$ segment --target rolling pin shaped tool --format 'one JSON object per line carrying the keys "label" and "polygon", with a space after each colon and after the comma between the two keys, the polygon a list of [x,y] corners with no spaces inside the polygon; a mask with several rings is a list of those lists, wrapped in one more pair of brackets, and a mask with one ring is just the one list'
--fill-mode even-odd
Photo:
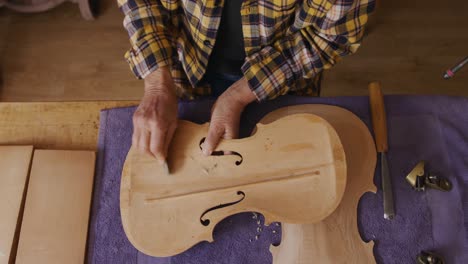
{"label": "rolling pin shaped tool", "polygon": [[388,149],[387,128],[386,115],[383,95],[381,89],[380,83],[374,82],[369,84],[370,104],[372,120],[377,152],[380,153],[381,165],[381,171],[383,195],[384,217],[386,219],[391,219],[395,216],[392,187],[387,160],[386,153]]}

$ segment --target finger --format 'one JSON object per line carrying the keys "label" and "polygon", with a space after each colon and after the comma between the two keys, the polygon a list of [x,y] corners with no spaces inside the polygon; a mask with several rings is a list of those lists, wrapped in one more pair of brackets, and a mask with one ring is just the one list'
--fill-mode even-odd
{"label": "finger", "polygon": [[142,129],[140,134],[138,142],[138,149],[139,149],[141,153],[149,153],[149,147],[150,133],[148,130],[144,129]]}
{"label": "finger", "polygon": [[132,145],[138,149],[139,145],[140,136],[141,130],[140,120],[138,116],[136,111],[133,116],[132,122],[133,124],[133,130],[132,141]]}
{"label": "finger", "polygon": [[150,150],[151,152],[160,163],[164,163],[166,158],[166,155],[164,147],[165,147],[165,140],[167,132],[167,130],[163,130],[156,127],[153,127],[151,131],[151,135]]}
{"label": "finger", "polygon": [[211,155],[211,154],[218,144],[220,140],[224,133],[224,127],[220,126],[215,123],[211,123],[209,129],[208,134],[204,143],[203,148],[203,153],[206,155]]}
{"label": "finger", "polygon": [[[234,139],[238,138],[238,131],[236,129],[228,127],[225,132],[223,136],[221,137],[224,139]],[[224,151],[224,155],[230,155],[234,153],[231,151]]]}
{"label": "finger", "polygon": [[167,157],[170,144],[171,144],[175,131],[178,125],[174,124],[169,127],[169,128],[166,135],[165,145],[164,150],[166,158]]}
{"label": "finger", "polygon": [[138,126],[134,124],[132,139],[132,147],[133,145],[136,149],[137,148],[139,147],[139,143],[140,133],[141,133],[139,128]]}
{"label": "finger", "polygon": [[223,136],[224,139],[234,139],[238,138],[238,129],[236,129],[232,127],[227,127],[225,132]]}

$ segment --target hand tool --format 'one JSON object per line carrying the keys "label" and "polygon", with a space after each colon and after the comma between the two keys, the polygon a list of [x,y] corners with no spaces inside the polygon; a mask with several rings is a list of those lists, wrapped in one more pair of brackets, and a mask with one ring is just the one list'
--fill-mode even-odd
{"label": "hand tool", "polygon": [[417,191],[423,191],[427,188],[425,187],[447,192],[452,189],[452,183],[447,178],[440,176],[434,174],[425,170],[425,161],[420,161],[414,168],[406,177],[407,182]]}
{"label": "hand tool", "polygon": [[457,71],[461,69],[462,67],[468,63],[468,56],[464,58],[464,59],[451,69],[448,69],[445,73],[443,77],[445,78],[443,79],[449,79],[453,77]]}
{"label": "hand tool", "polygon": [[426,251],[421,251],[417,258],[417,264],[445,264],[443,257],[432,252]]}
{"label": "hand tool", "polygon": [[380,155],[381,165],[381,172],[383,195],[384,218],[390,220],[395,216],[392,187],[387,160],[386,153],[388,149],[386,115],[383,96],[380,83],[376,82],[369,83],[370,104],[372,119],[377,151]]}

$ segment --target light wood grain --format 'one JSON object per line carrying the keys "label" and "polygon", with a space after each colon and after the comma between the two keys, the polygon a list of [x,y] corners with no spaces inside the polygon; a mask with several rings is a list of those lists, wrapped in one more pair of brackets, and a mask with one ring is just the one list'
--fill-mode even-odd
{"label": "light wood grain", "polygon": [[373,242],[366,243],[362,241],[357,224],[357,209],[360,197],[367,191],[376,192],[373,182],[373,177],[376,161],[376,154],[372,138],[367,128],[361,120],[349,111],[338,107],[325,105],[298,105],[279,109],[268,114],[259,122],[266,124],[288,115],[300,113],[310,113],[318,115],[328,121],[338,133],[346,153],[347,167],[347,186],[342,201],[334,212],[324,220],[314,224],[301,225],[282,223],[282,240],[279,247],[271,247],[274,264],[309,264],[313,261],[317,263],[327,263],[331,264],[342,263],[358,264],[375,263],[375,259],[373,255]]}
{"label": "light wood grain", "polygon": [[376,82],[369,83],[369,96],[373,128],[377,151],[380,152],[385,152],[388,150],[387,127],[386,114],[384,100],[380,83]]}
{"label": "light wood grain", "polygon": [[71,102],[61,103],[57,102],[43,103],[0,103],[0,144],[21,145],[33,145],[37,148],[49,149],[88,150],[96,150],[99,125],[99,120],[100,110],[107,108],[120,107],[132,105],[138,102],[124,101],[102,101],[100,102]]}
{"label": "light wood grain", "polygon": [[[129,153],[123,169],[121,187],[121,213],[123,226],[128,238],[136,248],[146,254],[156,256],[169,256],[181,253],[201,241],[213,241],[212,232],[216,224],[226,217],[241,212],[253,211],[263,213],[266,222],[279,221],[291,223],[312,223],[320,221],[333,212],[341,200],[346,182],[346,163],[343,149],[337,134],[327,122],[313,114],[299,114],[285,117],[267,125],[258,125],[255,134],[250,137],[236,140],[222,140],[216,150],[233,151],[242,154],[242,163],[235,164],[240,158],[234,155],[205,157],[199,146],[201,139],[206,136],[209,124],[199,125],[185,121],[180,121],[169,152],[168,161],[171,174],[166,176],[163,167],[152,156],[138,153],[132,149]],[[207,211],[211,208],[236,201],[240,202],[223,208]],[[202,224],[201,219],[209,219],[210,223],[206,226]],[[294,130],[294,137],[289,136]]]}
{"label": "light wood grain", "polygon": [[73,151],[35,150],[34,155],[20,236],[16,264],[61,264],[84,263],[88,224],[94,175],[95,153],[90,151]]}
{"label": "light wood grain", "polygon": [[32,146],[0,146],[0,198],[0,264],[14,263],[15,258],[19,232],[19,228],[21,224],[23,201],[29,170],[33,148]]}

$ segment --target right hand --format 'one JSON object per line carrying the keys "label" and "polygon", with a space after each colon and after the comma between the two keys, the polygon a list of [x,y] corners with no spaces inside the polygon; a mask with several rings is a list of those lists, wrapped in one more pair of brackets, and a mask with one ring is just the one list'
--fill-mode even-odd
{"label": "right hand", "polygon": [[152,154],[159,162],[164,163],[166,159],[169,146],[177,126],[177,110],[178,112],[177,98],[175,94],[175,85],[169,70],[167,67],[162,67],[145,77],[145,93],[133,117],[133,125],[134,127],[132,141],[132,145],[137,148],[140,152]]}

